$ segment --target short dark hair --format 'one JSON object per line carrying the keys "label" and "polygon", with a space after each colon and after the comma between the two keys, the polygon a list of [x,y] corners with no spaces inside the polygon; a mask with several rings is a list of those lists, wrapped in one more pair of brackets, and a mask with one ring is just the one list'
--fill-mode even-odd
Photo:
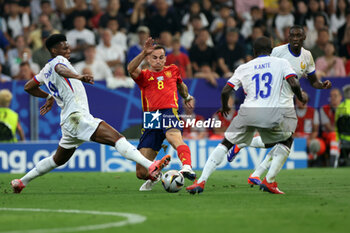
{"label": "short dark hair", "polygon": [[263,36],[256,39],[253,44],[254,54],[256,56],[263,54],[270,54],[272,50],[272,46],[271,41],[268,37]]}
{"label": "short dark hair", "polygon": [[304,33],[304,28],[300,25],[294,25],[289,28],[289,32],[295,29],[299,29],[303,31]]}
{"label": "short dark hair", "polygon": [[154,49],[155,50],[163,49],[165,54],[166,52],[166,50],[164,46],[159,44],[155,46]]}
{"label": "short dark hair", "polygon": [[50,36],[49,36],[46,41],[45,44],[46,47],[49,51],[59,43],[62,42],[67,41],[66,36],[63,34],[54,34]]}

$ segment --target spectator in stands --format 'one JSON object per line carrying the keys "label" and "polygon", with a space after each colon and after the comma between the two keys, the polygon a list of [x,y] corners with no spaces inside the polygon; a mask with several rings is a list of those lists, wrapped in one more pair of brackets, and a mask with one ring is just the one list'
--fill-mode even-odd
{"label": "spectator in stands", "polygon": [[12,81],[12,78],[9,76],[3,73],[2,72],[2,65],[0,62],[0,83],[11,81]]}
{"label": "spectator in stands", "polygon": [[138,27],[141,26],[146,25],[147,22],[145,21],[147,20],[146,15],[147,14],[146,10],[147,0],[137,0],[139,1],[135,1],[130,18],[130,27],[129,32],[135,33],[136,32]]}
{"label": "spectator in stands", "polygon": [[44,66],[45,66],[48,60],[52,58],[51,57],[49,51],[46,49],[45,44],[46,39],[49,37],[50,33],[51,32],[43,31],[42,31],[41,35],[42,45],[41,47],[33,51],[33,55],[32,58],[33,62],[38,64],[41,70]]}
{"label": "spectator in stands", "polygon": [[213,22],[214,16],[213,10],[214,8],[212,4],[211,0],[202,0],[202,10],[201,10],[204,14],[205,15],[207,20],[208,20],[209,26]]}
{"label": "spectator in stands", "polygon": [[308,3],[308,9],[307,14],[305,18],[305,22],[302,24],[307,27],[308,30],[314,30],[315,28],[315,22],[316,18],[314,18],[318,15],[323,15],[326,23],[324,24],[328,25],[329,23],[328,17],[326,13],[325,11],[324,13],[324,5],[321,0],[309,0]]}
{"label": "spectator in stands", "polygon": [[60,33],[59,31],[53,28],[49,19],[48,15],[47,15],[43,13],[39,16],[39,21],[36,29],[30,32],[28,37],[27,40],[27,44],[30,45],[33,50],[39,49],[39,48],[43,47],[42,38],[41,38],[43,30],[44,31],[49,32],[50,35]]}
{"label": "spectator in stands", "polygon": [[75,68],[78,73],[82,73],[83,69],[87,67],[90,69],[93,75],[95,81],[98,81],[105,80],[109,77],[113,76],[111,71],[109,67],[104,60],[96,58],[96,50],[95,45],[90,45],[84,50],[85,60],[80,62],[79,62],[74,65]]}
{"label": "spectator in stands", "polygon": [[335,114],[336,110],[340,104],[342,99],[342,95],[340,90],[338,88],[334,88],[330,90],[329,104],[325,105],[323,105],[320,109],[320,118],[322,129],[322,137],[326,144],[330,156],[331,166],[334,166],[334,163],[336,159],[339,155],[339,150],[338,143],[336,138],[335,125]]}
{"label": "spectator in stands", "polygon": [[108,3],[108,5],[106,9],[106,13],[102,15],[99,21],[99,23],[100,27],[105,28],[106,28],[109,20],[112,19],[116,19],[119,25],[120,32],[121,31],[126,31],[127,26],[124,14],[121,12],[119,12],[120,6],[120,1],[118,0],[109,0]]}
{"label": "spectator in stands", "polygon": [[171,33],[172,32],[166,31],[162,31],[159,36],[158,43],[162,45],[162,47],[163,45],[166,51],[166,55],[172,51],[172,41],[173,37]]}
{"label": "spectator in stands", "polygon": [[325,56],[324,56],[317,58],[316,63],[316,70],[324,72],[326,77],[345,77],[346,74],[343,60],[339,57],[335,55],[335,47],[333,43],[332,42],[328,42],[325,48]]}
{"label": "spectator in stands", "polygon": [[112,44],[112,32],[108,29],[106,29],[102,31],[101,39],[102,39],[100,43],[97,47],[97,57],[107,63],[111,70],[114,70],[116,65],[119,64],[125,64],[125,55],[122,47],[118,45],[114,44]]}
{"label": "spectator in stands", "polygon": [[345,24],[338,29],[337,38],[338,36],[338,48],[340,48],[343,43],[344,38],[345,40],[346,35],[346,31],[349,26],[350,28],[350,9],[347,9],[346,13]]}
{"label": "spectator in stands", "polygon": [[[318,139],[319,125],[319,115],[318,111],[314,108],[310,106],[308,106],[307,102],[304,104],[297,99],[295,100],[296,106],[296,113],[298,120],[295,134],[295,137],[301,138],[305,138],[307,141],[307,150],[309,154],[309,160],[310,164],[308,165],[313,165],[315,160],[317,159],[317,155],[322,155],[325,151],[325,146],[324,142],[320,139]],[[308,97],[307,93],[305,91],[304,94]]]}
{"label": "spectator in stands", "polygon": [[25,39],[23,35],[20,35],[15,38],[15,48],[10,49],[7,53],[7,58],[10,68],[13,64],[17,63],[18,65],[21,61],[19,60],[19,56],[23,49],[27,47],[27,45]]}
{"label": "spectator in stands", "polygon": [[[84,27],[86,26],[90,28],[92,28],[91,18],[93,17],[93,9],[89,9],[89,7],[86,1],[87,0],[74,0],[74,6],[70,7],[65,4],[66,1],[62,1],[62,6],[63,6],[61,10],[65,15],[66,16],[64,21],[63,22],[63,26],[65,30],[71,30],[76,27],[75,24],[75,20],[77,16],[81,16],[85,19],[84,21],[86,25],[84,25]],[[57,3],[59,1],[56,1],[56,5]]]}
{"label": "spectator in stands", "polygon": [[137,28],[138,38],[139,39],[138,43],[130,47],[127,53],[127,63],[128,63],[133,59],[141,52],[146,41],[150,34],[150,31],[148,27],[144,26],[141,26]]}
{"label": "spectator in stands", "polygon": [[217,17],[215,17],[209,29],[212,36],[214,40],[214,43],[218,42],[222,36],[224,32],[224,26],[227,19],[233,12],[230,7],[226,4],[222,4],[220,7],[219,14]]}
{"label": "spectator in stands", "polygon": [[173,37],[172,42],[172,52],[170,52],[167,56],[166,61],[166,65],[168,65],[175,64],[179,69],[182,79],[191,78],[193,77],[192,72],[191,62],[190,61],[188,55],[181,51],[180,47],[181,49],[180,41],[177,37]]}
{"label": "spectator in stands", "polygon": [[194,119],[195,125],[194,127],[185,127],[188,126],[186,123],[183,129],[183,138],[186,139],[200,140],[208,137],[208,132],[206,128],[202,127],[197,127],[197,122],[201,121],[204,122],[205,118],[204,117],[200,115],[195,113],[195,99],[193,99],[193,105],[190,109],[184,102],[184,100],[182,100],[182,105],[184,110],[182,114],[181,115],[182,120],[184,120],[184,122],[193,121]]}
{"label": "spectator in stands", "polygon": [[11,63],[10,72],[11,70],[11,75],[14,76],[18,75],[18,73],[20,69],[20,64],[27,61],[30,67],[32,71],[33,69],[33,73],[39,73],[40,69],[40,66],[36,63],[33,62],[32,57],[32,52],[30,48],[29,47],[25,47],[27,48],[24,48],[20,51],[19,56],[16,60],[16,61]]}
{"label": "spectator in stands", "polygon": [[25,13],[21,13],[21,10],[18,1],[12,0],[8,1],[9,7],[9,14],[2,15],[1,20],[1,27],[7,40],[11,43],[10,44],[14,45],[16,44],[14,38],[15,38],[21,35],[27,35],[30,24],[29,14]]}
{"label": "spectator in stands", "polygon": [[226,43],[224,43],[217,48],[218,67],[220,68],[221,74],[223,77],[227,78],[231,77],[236,67],[237,67],[241,64],[244,63],[246,54],[246,49],[242,44],[238,43],[239,33],[238,29],[234,28],[230,28],[227,32],[226,37]]}
{"label": "spectator in stands", "polygon": [[308,8],[304,0],[298,0],[296,5],[296,9],[294,13],[295,25],[303,25],[305,23],[308,11]]}
{"label": "spectator in stands", "polygon": [[[328,28],[326,17],[321,13],[317,13],[314,18],[314,27],[310,28],[309,27],[306,34],[306,38],[304,42],[304,47],[307,49],[311,49],[315,46],[318,35],[318,31],[324,28]],[[330,39],[332,39],[331,35],[330,34]]]}
{"label": "spectator in stands", "polygon": [[210,35],[207,29],[203,28],[199,33],[197,38],[195,39],[195,43],[194,43],[189,52],[190,58],[190,60],[192,64],[192,68],[195,72],[199,71],[201,66],[204,65],[208,65],[211,70],[214,71],[216,70],[215,57],[215,50],[214,48],[207,45],[207,41]]}
{"label": "spectator in stands", "polygon": [[327,44],[330,40],[329,32],[328,28],[325,27],[319,30],[318,31],[318,35],[315,46],[310,50],[315,60],[320,57],[325,55],[325,49]]}
{"label": "spectator in stands", "polygon": [[[340,153],[339,164],[340,166],[345,165],[349,165],[350,147],[350,128],[349,124],[350,118],[350,85],[347,85],[343,87],[343,89],[344,101],[339,105],[337,109],[335,114],[336,128],[336,132],[337,140],[339,140],[340,144]],[[337,164],[335,164],[336,168]]]}
{"label": "spectator in stands", "polygon": [[19,66],[19,70],[17,74],[13,76],[13,79],[16,80],[29,80],[33,78],[39,71],[36,72],[32,70],[30,63],[26,61],[23,61]]}
{"label": "spectator in stands", "polygon": [[350,24],[346,29],[343,40],[341,41],[341,45],[339,49],[339,53],[340,57],[344,58],[345,60],[349,60],[350,58]]}
{"label": "spectator in stands", "polygon": [[249,61],[253,59],[253,44],[256,39],[265,35],[264,34],[262,27],[259,25],[254,25],[253,28],[251,36],[245,41],[246,50],[246,54],[247,54],[246,60]]}
{"label": "spectator in stands", "polygon": [[346,10],[349,9],[350,9],[350,4],[348,0],[337,0],[336,3],[336,11],[331,13],[330,24],[331,30],[334,36],[336,36],[340,27],[344,25],[346,22]]}
{"label": "spectator in stands", "polygon": [[235,100],[234,96],[231,95],[229,98],[228,102],[228,106],[229,106],[231,110],[230,111],[226,116],[222,114],[222,113],[218,111],[213,114],[212,118],[214,118],[216,122],[217,121],[221,121],[221,128],[213,128],[213,131],[211,135],[210,134],[210,139],[215,140],[220,140],[224,138],[224,134],[226,130],[230,124],[232,120],[236,115],[237,113],[235,107]]}
{"label": "spectator in stands", "polygon": [[181,26],[180,21],[176,13],[168,4],[166,0],[156,0],[155,2],[155,6],[157,10],[157,11],[154,15],[150,17],[148,24],[148,28],[149,27],[151,32],[151,36],[154,38],[158,38],[160,34],[160,32],[165,31],[170,31],[172,35],[175,35],[180,36]]}
{"label": "spectator in stands", "polygon": [[295,25],[294,24],[294,17],[292,13],[292,5],[289,0],[280,0],[279,3],[279,11],[275,16],[273,20],[273,24],[274,32],[276,36],[279,41],[283,41],[288,38],[284,38],[284,36],[283,29],[286,27]]}
{"label": "spectator in stands", "polygon": [[51,2],[48,0],[41,0],[40,3],[41,13],[44,14],[48,15],[49,19],[50,22],[52,26],[55,30],[62,31],[62,25],[61,20],[56,12],[52,9]]}
{"label": "spectator in stands", "polygon": [[199,70],[193,73],[194,78],[200,78],[204,79],[210,84],[214,87],[218,87],[217,80],[217,79],[221,77],[214,71],[213,70],[209,64],[203,63],[199,68]]}
{"label": "spectator in stands", "polygon": [[[2,30],[0,30],[0,47],[3,51],[7,51],[7,50],[10,46],[10,44],[8,40],[6,38]],[[1,27],[1,22],[0,24]],[[1,21],[1,17],[0,20]]]}
{"label": "spectator in stands", "polygon": [[[199,33],[203,27],[202,24],[201,20],[199,16],[192,16],[190,20],[191,24],[187,29],[187,30],[182,33],[180,38],[180,42],[182,46],[188,50],[190,50],[191,47],[195,39],[196,38],[197,38]],[[214,46],[214,44],[211,38],[212,37],[208,37],[207,44],[209,46]]]}
{"label": "spectator in stands", "polygon": [[264,7],[264,0],[248,0],[250,1],[244,0],[235,0],[235,9],[238,16],[241,21],[246,21],[244,20],[248,19],[250,10],[253,6],[257,6],[261,9],[265,8]]}
{"label": "spectator in stands", "polygon": [[124,32],[120,31],[119,28],[119,24],[117,20],[115,19],[110,19],[107,24],[107,29],[109,29],[111,31],[112,35],[111,43],[116,46],[121,47],[124,53],[127,51],[127,37]]}
{"label": "spectator in stands", "polygon": [[182,19],[181,23],[184,28],[188,28],[186,27],[190,26],[190,21],[191,17],[196,16],[200,17],[201,21],[203,27],[208,27],[209,25],[209,23],[204,13],[201,12],[201,8],[200,1],[198,0],[192,0],[190,4],[189,11],[189,12],[184,15]]}
{"label": "spectator in stands", "polygon": [[7,89],[2,89],[0,92],[0,132],[1,130],[0,137],[0,141],[3,142],[17,142],[16,131],[19,135],[20,139],[20,141],[25,141],[25,135],[20,123],[18,114],[14,111],[9,108],[12,100],[12,93]]}
{"label": "spectator in stands", "polygon": [[83,54],[84,50],[89,46],[87,45],[94,45],[95,43],[95,37],[94,33],[90,30],[86,28],[86,20],[84,16],[82,15],[77,15],[74,19],[74,29],[71,30],[67,32],[66,37],[67,35],[67,41],[69,44],[72,51],[71,56],[71,63],[75,63],[84,59]]}
{"label": "spectator in stands", "polygon": [[246,39],[250,37],[252,33],[253,29],[253,25],[254,26],[256,22],[263,20],[263,10],[256,6],[253,6],[250,10],[250,12],[249,19],[245,20],[240,31],[240,32],[243,36]]}
{"label": "spectator in stands", "polygon": [[126,88],[133,88],[135,84],[134,80],[130,77],[126,75],[125,70],[123,65],[119,64],[118,64],[115,69],[114,72],[114,76],[110,78],[107,78],[106,82],[107,86],[107,88],[114,89],[123,87]]}

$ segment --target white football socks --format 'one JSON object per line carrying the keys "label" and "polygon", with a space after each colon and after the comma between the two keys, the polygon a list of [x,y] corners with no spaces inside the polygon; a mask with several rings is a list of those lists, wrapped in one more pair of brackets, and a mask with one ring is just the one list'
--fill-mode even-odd
{"label": "white football socks", "polygon": [[266,179],[268,183],[276,182],[275,181],[276,175],[278,174],[283,166],[289,155],[290,151],[290,149],[286,146],[282,144],[278,144],[274,146],[276,147],[272,155],[273,157],[272,161],[271,166],[266,176]]}
{"label": "white football socks", "polygon": [[267,154],[265,158],[258,166],[252,174],[251,176],[254,177],[261,177],[261,175],[270,167],[273,157],[272,159],[272,154],[273,154],[276,147],[272,147],[274,148]]}
{"label": "white football socks", "polygon": [[25,186],[32,180],[37,177],[43,175],[47,173],[58,166],[57,165],[54,161],[53,158],[53,156],[50,156],[38,162],[38,164],[23,177],[20,179]]}
{"label": "white football socks", "polygon": [[216,168],[224,159],[228,151],[227,147],[223,145],[220,143],[214,150],[210,155],[205,165],[202,173],[200,178],[198,179],[197,183],[201,183],[203,181],[207,181],[210,175],[214,172]]}
{"label": "white football socks", "polygon": [[125,137],[121,137],[115,144],[115,147],[118,152],[123,156],[128,159],[134,161],[139,164],[143,166],[148,169],[151,166],[152,162],[144,157],[134,146],[127,141]]}

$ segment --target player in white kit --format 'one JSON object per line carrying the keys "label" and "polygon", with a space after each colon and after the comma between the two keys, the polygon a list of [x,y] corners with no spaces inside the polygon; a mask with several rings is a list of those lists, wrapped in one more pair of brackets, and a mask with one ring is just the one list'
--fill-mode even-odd
{"label": "player in white kit", "polygon": [[[170,162],[170,156],[166,155],[160,160],[153,162],[147,159],[117,131],[108,124],[100,119],[95,118],[90,114],[88,102],[83,82],[94,84],[93,77],[89,75],[79,75],[72,66],[69,61],[71,51],[67,42],[64,34],[54,34],[47,39],[45,44],[50,53],[52,58],[36,76],[25,84],[25,91],[34,96],[42,98],[46,98],[46,102],[40,109],[40,114],[44,115],[51,110],[55,100],[61,109],[61,123],[62,136],[55,154],[42,160],[30,171],[25,176],[20,179],[11,180],[11,184],[15,193],[20,193],[25,186],[33,179],[46,173],[59,166],[64,164],[70,159],[77,147],[86,141],[92,141],[107,145],[114,146],[118,152],[126,158],[132,160],[148,169],[151,176],[156,177],[159,175],[161,169]],[[40,84],[45,84],[50,91],[51,95],[40,89]]]}
{"label": "player in white kit", "polygon": [[[317,77],[315,73],[315,64],[311,52],[302,47],[304,41],[306,37],[303,27],[297,25],[290,28],[289,35],[289,42],[288,44],[275,47],[272,51],[271,56],[287,59],[296,73],[298,78],[306,77],[314,88],[319,89],[327,89],[331,88],[331,82],[328,80],[321,82]],[[284,80],[281,96],[280,107],[285,109],[285,120],[289,122],[290,129],[294,134],[297,124],[297,120],[293,100],[294,95],[289,85],[288,86]],[[263,161],[249,177],[247,182],[251,185],[260,185],[261,183],[260,176],[270,167],[273,150],[271,151]],[[255,147],[268,148],[274,145],[266,145],[262,142],[260,137],[255,137],[250,145],[250,146]],[[233,150],[228,154],[227,159],[231,162],[239,151],[235,145]],[[245,144],[239,144],[238,148],[242,148],[248,145]]]}
{"label": "player in white kit", "polygon": [[[190,186],[185,189],[192,194],[203,192],[205,184],[211,174],[222,161],[230,148],[235,144],[239,144],[244,143],[250,145],[256,130],[260,133],[263,143],[268,144],[276,144],[274,148],[277,158],[273,163],[273,168],[269,175],[273,179],[280,170],[282,161],[285,160],[291,146],[292,136],[292,132],[285,129],[289,129],[288,122],[283,121],[284,110],[279,108],[281,91],[285,79],[288,86],[289,85],[300,101],[304,101],[298,80],[294,71],[291,67],[287,60],[269,56],[272,50],[270,38],[265,37],[260,37],[254,43],[254,54],[256,58],[249,62],[238,67],[233,75],[228,81],[221,94],[222,107],[220,111],[226,116],[230,109],[227,104],[228,97],[232,91],[237,89],[242,86],[246,94],[244,102],[240,107],[238,114],[232,121],[225,133],[225,138],[214,150],[210,155],[204,167],[201,177]],[[274,182],[275,190],[278,183]]]}

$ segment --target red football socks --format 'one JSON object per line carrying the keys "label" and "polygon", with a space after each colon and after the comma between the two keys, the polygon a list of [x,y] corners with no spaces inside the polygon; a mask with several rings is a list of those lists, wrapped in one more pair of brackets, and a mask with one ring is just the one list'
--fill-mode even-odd
{"label": "red football socks", "polygon": [[190,165],[191,167],[191,153],[189,147],[186,145],[181,145],[177,147],[177,150],[178,156],[183,165]]}

